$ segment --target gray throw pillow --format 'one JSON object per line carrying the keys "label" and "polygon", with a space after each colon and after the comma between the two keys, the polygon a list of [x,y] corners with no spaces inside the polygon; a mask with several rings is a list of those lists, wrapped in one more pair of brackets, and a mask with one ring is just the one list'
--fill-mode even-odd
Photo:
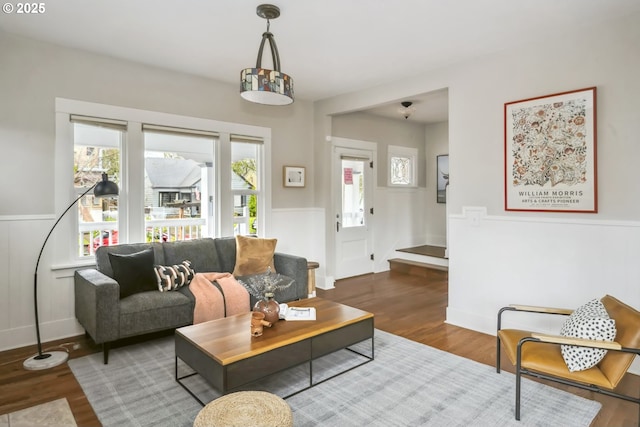
{"label": "gray throw pillow", "polygon": [[147,291],[158,290],[158,283],[154,268],[154,255],[152,247],[132,254],[120,254],[108,253],[115,280],[119,283],[121,299],[134,294]]}

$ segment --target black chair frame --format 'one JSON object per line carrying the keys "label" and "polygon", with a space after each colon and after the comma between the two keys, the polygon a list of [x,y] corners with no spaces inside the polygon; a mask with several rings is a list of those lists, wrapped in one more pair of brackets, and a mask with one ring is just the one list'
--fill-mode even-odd
{"label": "black chair frame", "polygon": [[[587,384],[528,369],[521,366],[522,346],[529,342],[537,342],[543,344],[559,345],[558,343],[546,341],[532,337],[525,337],[520,340],[517,346],[516,374],[515,418],[520,422],[521,392],[521,381],[522,375],[526,375],[562,384],[624,400],[638,404],[638,426],[640,427],[640,396],[636,397],[623,394],[591,384]],[[540,314],[569,315],[565,313],[557,313],[548,311],[544,312],[529,310],[517,309],[514,307],[504,307],[499,310],[498,316],[497,331],[501,331],[501,318],[504,311],[511,311],[526,312]],[[499,335],[496,335],[497,339],[496,372],[501,373],[500,363],[501,343]],[[608,351],[617,351],[631,353],[636,355],[640,355],[640,349],[622,347],[619,350],[607,348]],[[579,347],[602,348],[595,344],[593,345]]]}

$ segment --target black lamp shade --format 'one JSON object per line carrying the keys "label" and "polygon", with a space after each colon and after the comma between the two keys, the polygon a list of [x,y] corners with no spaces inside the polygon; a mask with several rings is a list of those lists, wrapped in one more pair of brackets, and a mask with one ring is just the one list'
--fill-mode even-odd
{"label": "black lamp shade", "polygon": [[94,193],[95,197],[99,197],[116,196],[119,194],[119,189],[116,183],[108,180],[108,176],[105,172],[102,175],[102,181],[97,183],[94,189]]}

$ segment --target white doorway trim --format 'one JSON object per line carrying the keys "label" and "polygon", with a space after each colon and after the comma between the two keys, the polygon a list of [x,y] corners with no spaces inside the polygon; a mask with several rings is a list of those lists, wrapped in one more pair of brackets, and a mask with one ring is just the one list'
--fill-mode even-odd
{"label": "white doorway trim", "polygon": [[[377,179],[376,169],[377,165],[377,144],[373,142],[348,139],[333,136],[331,151],[331,188],[332,208],[331,215],[333,219],[333,240],[335,263],[335,274],[337,279],[374,272],[375,268],[375,261],[369,258],[373,253],[374,244],[373,211],[375,203],[374,196]],[[365,181],[365,186],[364,227],[340,228],[342,221],[342,159],[345,155],[366,159],[374,165],[366,170],[368,177]],[[350,261],[350,268],[345,268],[344,261],[344,255],[347,242],[355,252],[350,252],[354,257]]]}

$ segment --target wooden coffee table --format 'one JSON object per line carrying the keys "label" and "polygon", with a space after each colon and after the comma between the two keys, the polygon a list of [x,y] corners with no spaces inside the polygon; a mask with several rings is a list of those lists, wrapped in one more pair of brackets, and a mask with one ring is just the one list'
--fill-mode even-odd
{"label": "wooden coffee table", "polygon": [[[252,337],[250,333],[250,313],[242,314],[176,329],[175,338],[175,377],[177,382],[202,404],[205,404],[180,380],[198,374],[207,380],[215,389],[224,394],[257,380],[304,363],[309,363],[309,385],[285,397],[289,397],[374,359],[374,318],[373,314],[351,307],[320,298],[311,298],[288,303],[291,307],[316,307],[316,321],[278,321],[270,328],[265,328],[262,337]],[[366,358],[364,362],[321,381],[313,382],[313,360],[363,341],[371,339],[371,352],[369,356],[349,349]],[[178,377],[178,359],[182,360],[196,372]]]}

